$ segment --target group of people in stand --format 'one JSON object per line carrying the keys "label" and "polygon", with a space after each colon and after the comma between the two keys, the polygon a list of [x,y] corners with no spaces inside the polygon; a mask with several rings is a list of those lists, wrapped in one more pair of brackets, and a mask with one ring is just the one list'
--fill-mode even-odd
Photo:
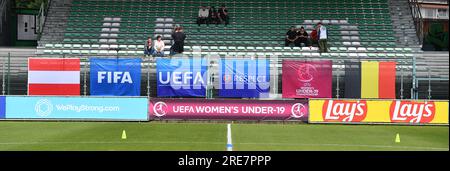
{"label": "group of people in stand", "polygon": [[[151,37],[148,37],[148,38],[145,43],[144,50],[144,54],[148,56],[163,57],[165,56],[164,50],[165,46],[165,42],[162,39],[162,37],[163,36],[159,35],[155,38],[158,39],[153,42]],[[172,56],[179,53],[183,53],[184,49],[184,40],[186,39],[186,35],[185,35],[182,27],[180,26],[176,26],[171,36],[173,41],[173,43],[170,49],[170,56]]]}
{"label": "group of people in stand", "polygon": [[320,21],[319,23],[317,23],[315,28],[311,31],[309,35],[308,34],[304,27],[301,27],[297,29],[293,26],[290,29],[286,34],[285,42],[285,46],[290,46],[291,44],[295,44],[293,45],[299,47],[307,46],[311,47],[316,44],[319,48],[319,53],[324,53],[328,52],[327,37],[327,30],[325,26],[324,27]]}
{"label": "group of people in stand", "polygon": [[199,27],[202,24],[207,24],[205,25],[213,24],[217,24],[215,25],[221,24],[225,24],[225,26],[229,24],[229,16],[227,8],[226,9],[225,5],[221,5],[221,6],[217,11],[214,6],[210,7],[211,6],[201,6],[198,13],[197,23]]}
{"label": "group of people in stand", "polygon": [[[299,47],[307,46],[311,47],[314,45],[318,45],[320,53],[327,53],[328,51],[327,36],[328,38],[326,27],[319,21],[309,35],[303,26],[297,29],[293,26],[290,29],[286,34],[285,42],[285,46],[289,46],[292,44]],[[165,44],[163,40],[161,35],[157,35],[155,42],[152,41],[151,36],[146,40],[145,45],[144,54],[148,56],[163,57],[165,56],[164,50]],[[181,26],[177,25],[174,30],[171,36],[173,40],[173,43],[170,49],[170,56],[172,56],[179,53],[183,53],[184,49],[184,42],[186,37]],[[202,20],[199,18],[198,22]],[[224,6],[221,8],[224,9]],[[204,10],[204,8],[200,10]]]}

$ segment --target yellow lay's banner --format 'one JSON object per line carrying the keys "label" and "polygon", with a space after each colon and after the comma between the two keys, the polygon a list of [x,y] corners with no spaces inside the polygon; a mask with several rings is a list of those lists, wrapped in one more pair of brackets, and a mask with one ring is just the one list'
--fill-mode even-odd
{"label": "yellow lay's banner", "polygon": [[416,101],[400,100],[350,100],[318,99],[310,99],[309,104],[309,122],[352,123],[396,123],[419,124],[448,124],[449,109],[448,101],[426,101],[420,100]]}

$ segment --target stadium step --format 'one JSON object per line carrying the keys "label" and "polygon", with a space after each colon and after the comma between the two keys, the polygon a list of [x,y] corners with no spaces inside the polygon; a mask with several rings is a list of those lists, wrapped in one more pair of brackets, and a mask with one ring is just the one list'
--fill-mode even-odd
{"label": "stadium step", "polygon": [[400,47],[406,47],[412,45],[419,45],[419,42],[420,43],[416,34],[415,27],[411,12],[409,8],[409,6],[408,1],[390,0],[389,1],[389,5],[392,23],[394,29],[392,30],[395,32],[394,36],[396,37],[397,41],[397,46]]}

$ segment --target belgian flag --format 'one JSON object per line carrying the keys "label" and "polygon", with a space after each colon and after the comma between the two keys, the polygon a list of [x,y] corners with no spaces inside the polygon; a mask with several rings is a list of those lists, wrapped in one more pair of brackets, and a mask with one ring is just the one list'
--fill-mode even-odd
{"label": "belgian flag", "polygon": [[396,62],[381,62],[364,61],[360,62],[345,62],[345,79],[344,77],[345,85],[345,98],[370,98],[391,99],[395,99],[396,95],[395,89],[396,71]]}

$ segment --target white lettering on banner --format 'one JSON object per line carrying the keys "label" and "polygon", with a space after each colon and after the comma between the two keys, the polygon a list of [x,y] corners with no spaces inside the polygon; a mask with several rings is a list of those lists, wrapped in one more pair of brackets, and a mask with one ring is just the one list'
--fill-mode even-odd
{"label": "white lettering on banner", "polygon": [[327,106],[327,110],[326,112],[325,119],[330,120],[335,120],[339,119],[339,116],[347,116],[346,118],[342,119],[342,121],[349,122],[353,121],[354,116],[360,116],[364,115],[364,111],[363,107],[365,107],[365,103],[339,103],[333,104],[333,100],[329,100]]}
{"label": "white lettering on banner", "polygon": [[38,116],[42,117],[46,117],[53,113],[56,108],[56,111],[61,111],[65,112],[69,111],[82,112],[97,112],[101,113],[106,112],[116,112],[120,111],[120,107],[118,106],[103,106],[83,105],[62,104],[56,104],[54,105],[50,100],[46,99],[42,99],[38,101],[37,101],[35,105],[35,111]]}
{"label": "white lettering on banner", "polygon": [[222,114],[234,114],[238,113],[251,114],[283,114],[286,108],[282,107],[271,107],[249,106],[242,107],[234,106],[183,106],[173,106],[172,111],[176,113],[208,113],[215,114],[213,113]]}
{"label": "white lettering on banner", "polygon": [[301,96],[318,96],[319,92],[319,90],[315,89],[313,88],[315,87],[301,87],[300,89],[296,89],[296,95]]}
{"label": "white lettering on banner", "polygon": [[413,117],[414,118],[409,121],[412,123],[419,123],[422,119],[422,117],[430,117],[433,113],[431,109],[434,106],[431,104],[429,104],[425,102],[424,104],[401,104],[401,101],[395,101],[395,106],[393,115],[392,120],[399,121],[404,121],[411,117]]}
{"label": "white lettering on banner", "polygon": [[255,106],[253,107],[242,107],[242,113],[259,114],[270,114],[274,113],[274,108],[272,107],[259,107]]}
{"label": "white lettering on banner", "polygon": [[103,81],[105,78],[106,76],[107,82],[108,83],[119,83],[119,80],[121,84],[126,83],[132,84],[133,82],[131,76],[129,72],[111,72],[99,71],[98,74],[98,78],[97,83],[103,83]]}
{"label": "white lettering on banner", "polygon": [[116,106],[99,106],[81,105],[69,105],[57,104],[59,105],[55,105],[57,110],[60,111],[69,111],[82,112],[86,111],[103,113],[104,112],[115,112],[120,111],[120,107]]}
{"label": "white lettering on banner", "polygon": [[166,75],[166,80],[163,79],[163,73],[161,72],[159,72],[159,82],[163,84],[168,84],[170,83],[180,85],[189,85],[191,80],[193,79],[193,84],[205,84],[203,77],[200,72],[196,72],[195,75],[191,72],[171,72],[173,73],[167,72]]}
{"label": "white lettering on banner", "polygon": [[[212,106],[214,107],[208,106],[197,106],[196,108],[197,112],[201,113],[205,112],[203,113],[217,113],[224,114],[231,113],[231,112],[233,108],[234,107],[224,106]],[[235,111],[234,109],[233,111]]]}

